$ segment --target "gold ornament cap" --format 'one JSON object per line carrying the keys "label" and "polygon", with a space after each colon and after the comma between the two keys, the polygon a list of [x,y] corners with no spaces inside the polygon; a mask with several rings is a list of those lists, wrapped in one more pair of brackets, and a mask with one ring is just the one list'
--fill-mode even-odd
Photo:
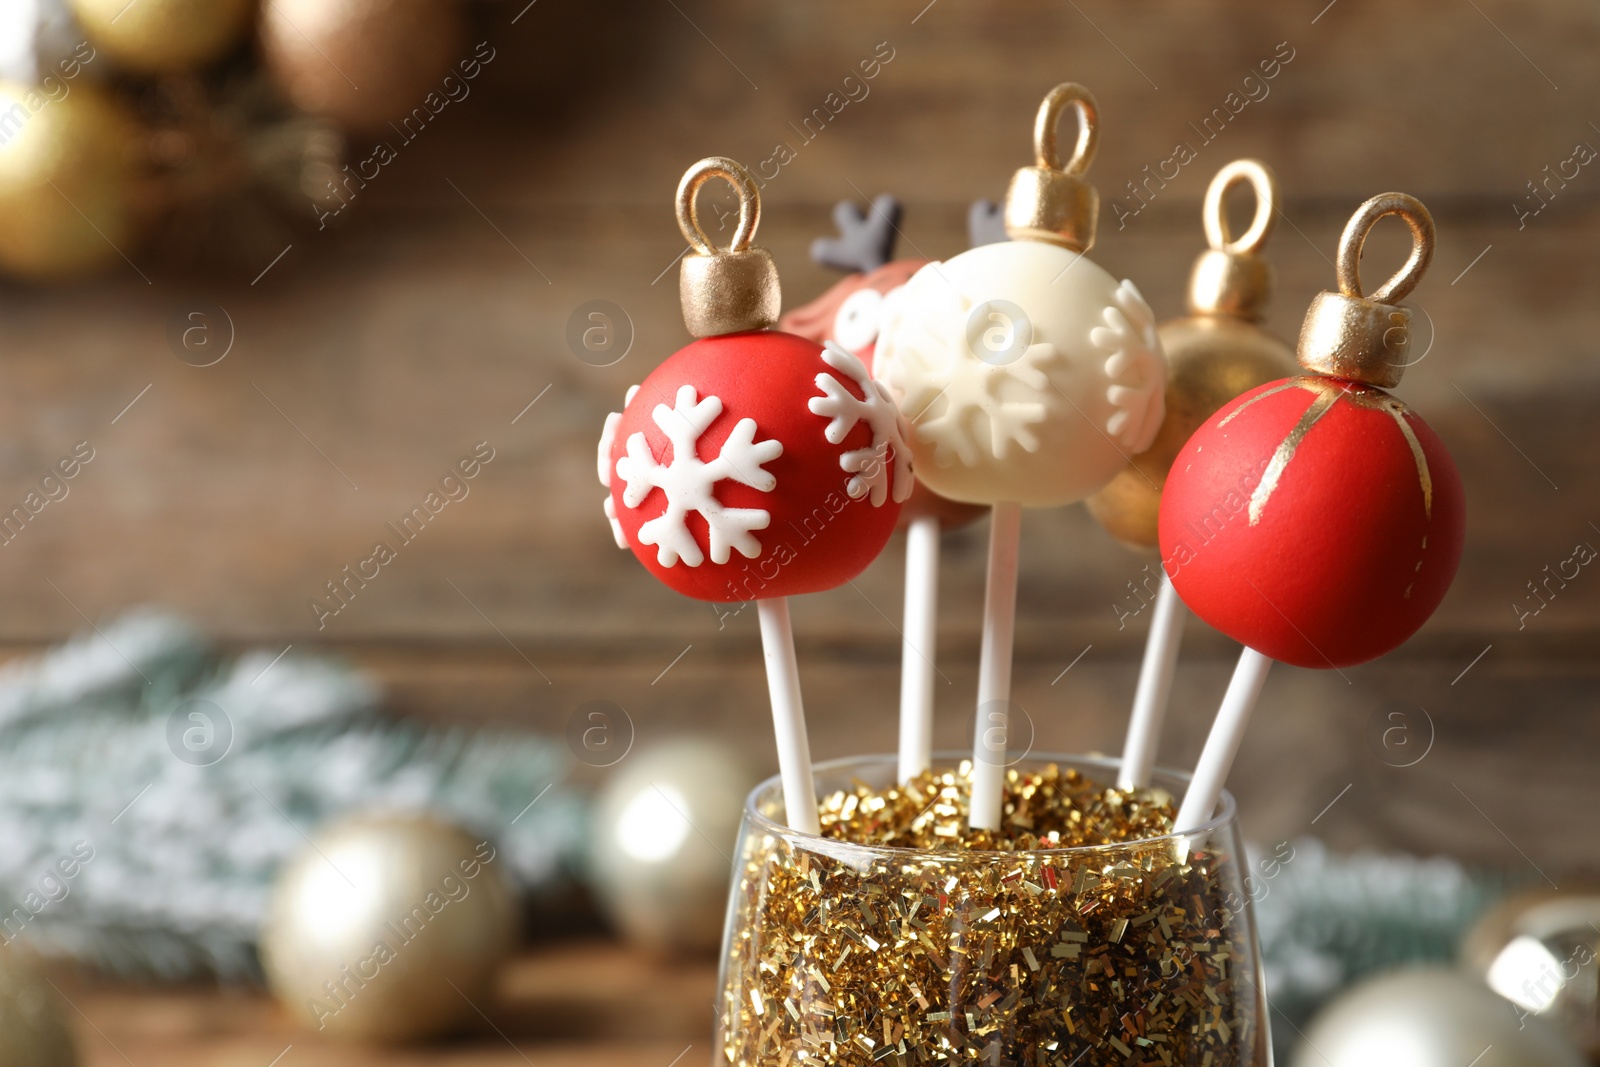
{"label": "gold ornament cap", "polygon": [[[685,326],[697,338],[769,328],[777,321],[782,302],[777,268],[768,250],[751,245],[760,217],[760,196],[754,180],[740,164],[727,157],[708,157],[697,162],[684,174],[677,191],[676,210],[679,227],[692,249],[682,259],[680,271],[680,298]],[[715,177],[731,183],[739,197],[739,218],[729,249],[717,249],[698,219],[696,200],[701,186]]]}
{"label": "gold ornament cap", "polygon": [[[1397,385],[1402,378],[1409,346],[1411,310],[1398,305],[1415,287],[1430,263],[1435,243],[1435,227],[1430,213],[1419,200],[1402,192],[1383,193],[1366,201],[1349,220],[1340,240],[1336,269],[1339,292],[1321,292],[1310,304],[1299,339],[1297,358],[1302,367],[1318,374],[1389,388]],[[1398,215],[1412,231],[1412,250],[1404,266],[1369,296],[1363,295],[1358,267],[1365,239],[1378,220],[1389,215]]]}
{"label": "gold ornament cap", "polygon": [[[1037,112],[1034,130],[1036,164],[1017,170],[1006,193],[1004,220],[1007,234],[1013,239],[1036,240],[1056,244],[1081,253],[1089,250],[1094,244],[1099,211],[1098,191],[1082,177],[1093,159],[1098,143],[1097,105],[1091,93],[1082,85],[1068,82],[1056,86],[1046,96]],[[1057,146],[1057,129],[1062,111],[1070,105],[1078,112],[1079,126],[1074,152],[1065,164],[1061,163]]]}
{"label": "gold ornament cap", "polygon": [[[1191,314],[1232,317],[1254,323],[1263,319],[1274,279],[1271,267],[1259,254],[1274,227],[1277,191],[1275,174],[1257,159],[1238,159],[1224,166],[1213,178],[1206,192],[1202,215],[1209,248],[1198,257],[1192,271],[1187,301]],[[1243,235],[1235,239],[1229,232],[1224,203],[1228,190],[1238,183],[1248,183],[1254,191],[1256,206],[1251,225]]]}

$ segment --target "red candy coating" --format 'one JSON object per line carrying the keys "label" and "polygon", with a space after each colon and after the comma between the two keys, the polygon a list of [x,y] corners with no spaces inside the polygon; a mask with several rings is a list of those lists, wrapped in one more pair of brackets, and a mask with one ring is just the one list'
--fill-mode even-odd
{"label": "red candy coating", "polygon": [[1406,641],[1435,611],[1456,573],[1464,537],[1464,501],[1459,474],[1445,447],[1424,420],[1381,389],[1328,378],[1291,378],[1262,385],[1224,406],[1196,431],[1174,461],[1160,502],[1160,543],[1165,567],[1184,602],[1214,628],[1275,660],[1311,668],[1347,667],[1381,656]]}
{"label": "red candy coating", "polygon": [[[901,508],[891,493],[877,506],[868,493],[853,499],[846,488],[852,477],[840,464],[844,452],[874,447],[874,433],[866,421],[859,422],[836,444],[824,436],[831,419],[810,410],[810,400],[823,395],[816,382],[818,374],[831,374],[854,398],[865,398],[858,384],[823,360],[823,349],[813,341],[778,331],[757,331],[700,339],[677,351],[646,378],[623,412],[610,450],[612,506],[630,548],[649,571],[678,593],[706,601],[731,602],[808,593],[839,586],[858,574],[879,554],[894,529]],[[723,563],[714,562],[709,525],[701,512],[690,510],[683,521],[705,559],[693,567],[681,558],[668,566],[659,561],[659,546],[640,543],[640,527],[667,511],[668,494],[654,486],[633,508],[627,505],[629,463],[617,464],[627,456],[629,439],[641,432],[655,463],[670,466],[674,447],[653,417],[658,405],[673,410],[684,385],[694,386],[697,399],[720,398],[722,410],[697,437],[697,457],[706,464],[716,460],[741,419],[754,419],[754,446],[773,439],[782,445],[781,455],[756,463],[741,460],[735,464],[750,480],[759,481],[764,471],[776,480],[770,492],[730,479],[717,480],[712,490],[718,507],[766,510],[770,521],[752,532],[760,551],[753,559],[734,548]],[[887,467],[890,474],[902,458],[889,449]]]}

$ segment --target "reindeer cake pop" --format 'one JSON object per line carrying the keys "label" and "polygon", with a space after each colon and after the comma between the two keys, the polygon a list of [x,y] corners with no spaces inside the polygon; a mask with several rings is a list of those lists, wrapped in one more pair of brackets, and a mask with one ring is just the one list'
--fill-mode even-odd
{"label": "reindeer cake pop", "polygon": [[[852,201],[839,201],[832,214],[840,233],[835,237],[819,237],[812,242],[811,255],[816,263],[848,272],[821,296],[779,317],[780,328],[820,343],[832,341],[859,356],[876,378],[876,343],[889,310],[910,278],[929,262],[925,259],[893,259],[903,208],[897,198],[884,193],[875,199],[865,214]],[[945,530],[976,521],[988,509],[938,496],[919,479],[901,512],[900,525],[909,527],[919,516],[934,515]],[[977,218],[982,202],[975,204],[969,231],[974,246],[993,238]]]}
{"label": "reindeer cake pop", "polygon": [[[839,236],[818,238],[812,244],[812,258],[820,264],[849,272],[823,295],[779,318],[780,327],[820,343],[835,342],[855,353],[872,369],[882,320],[905,283],[928,261],[892,259],[903,208],[897,199],[887,194],[877,197],[865,214],[851,201],[840,201],[833,213]],[[929,768],[931,761],[940,545],[940,531],[971,522],[984,515],[984,508],[943,498],[918,481],[901,511],[900,523],[907,531],[902,656],[899,778],[907,782]]]}
{"label": "reindeer cake pop", "polygon": [[864,214],[853,201],[839,201],[832,212],[839,235],[814,239],[810,255],[817,264],[844,272],[844,276],[821,296],[779,317],[780,328],[820,343],[831,340],[862,358],[870,367],[887,302],[927,261],[920,259],[895,260],[893,254],[903,209],[896,197],[886,194],[877,197]]}

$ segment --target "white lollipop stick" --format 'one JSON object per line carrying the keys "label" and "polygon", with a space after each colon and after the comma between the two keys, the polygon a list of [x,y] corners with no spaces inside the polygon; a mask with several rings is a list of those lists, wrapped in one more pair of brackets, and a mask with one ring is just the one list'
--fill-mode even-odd
{"label": "white lollipop stick", "polygon": [[1000,502],[993,505],[987,571],[987,580],[978,686],[978,711],[975,732],[969,824],[972,829],[999,830],[1004,780],[1012,666],[1021,514],[1020,503]]}
{"label": "white lollipop stick", "polygon": [[1226,779],[1239,748],[1247,725],[1273,660],[1249,647],[1244,647],[1207,739],[1174,823],[1175,832],[1184,833],[1204,824],[1212,818]]}
{"label": "white lollipop stick", "polygon": [[940,525],[937,516],[925,515],[912,520],[907,530],[900,713],[899,761],[899,781],[907,782],[930,768],[931,756],[940,543]]}
{"label": "white lollipop stick", "polygon": [[1188,612],[1167,575],[1163,572],[1141,667],[1118,780],[1118,789],[1124,791],[1147,787],[1150,781],[1169,700],[1171,686]]}
{"label": "white lollipop stick", "polygon": [[758,613],[788,827],[801,833],[818,834],[820,829],[809,747],[787,598],[777,597],[757,600]]}

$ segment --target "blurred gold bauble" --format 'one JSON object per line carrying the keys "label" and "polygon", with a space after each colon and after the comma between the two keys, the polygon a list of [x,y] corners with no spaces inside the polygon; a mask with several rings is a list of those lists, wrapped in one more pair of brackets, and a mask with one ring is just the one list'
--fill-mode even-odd
{"label": "blurred gold bauble", "polygon": [[77,1058],[61,995],[42,978],[27,959],[10,948],[0,948],[0,1063],[9,1067],[75,1067]]}
{"label": "blurred gold bauble", "polygon": [[[1199,257],[1191,276],[1188,316],[1163,324],[1158,330],[1168,363],[1164,420],[1151,446],[1086,502],[1091,513],[1114,537],[1135,548],[1156,548],[1161,492],[1174,459],[1192,434],[1223,405],[1261,384],[1300,373],[1291,345],[1258,326],[1271,288],[1271,269],[1257,254],[1271,230],[1276,197],[1275,181],[1270,170],[1255,160],[1237,160],[1221,169],[1208,187],[1203,215],[1210,248]],[[1222,201],[1228,188],[1239,181],[1251,183],[1258,203],[1251,228],[1237,240],[1228,235]]]}
{"label": "blurred gold bauble", "polygon": [[138,126],[110,97],[85,84],[74,85],[66,97],[52,102],[31,88],[0,82],[0,270],[31,279],[61,279],[84,275],[120,259],[119,249],[128,253],[134,238],[132,187]]}
{"label": "blurred gold bauble", "polygon": [[422,816],[363,816],[343,820],[319,832],[311,846],[280,872],[260,941],[261,959],[273,992],[288,1011],[310,1029],[337,1038],[398,1041],[441,1035],[478,1016],[475,1006],[485,1006],[495,972],[516,946],[519,916],[504,857],[496,855],[492,845],[450,824]]}
{"label": "blurred gold bauble", "polygon": [[167,74],[205,66],[221,57],[241,39],[255,7],[252,0],[68,0],[90,43],[103,50],[113,63],[135,73],[149,75]]}
{"label": "blurred gold bauble", "polygon": [[457,60],[471,60],[464,50],[465,33],[459,4],[453,0],[262,0],[261,39],[265,60],[277,84],[296,106],[356,130],[384,130],[420,109],[431,120],[425,101],[432,92],[444,99],[440,84]]}

